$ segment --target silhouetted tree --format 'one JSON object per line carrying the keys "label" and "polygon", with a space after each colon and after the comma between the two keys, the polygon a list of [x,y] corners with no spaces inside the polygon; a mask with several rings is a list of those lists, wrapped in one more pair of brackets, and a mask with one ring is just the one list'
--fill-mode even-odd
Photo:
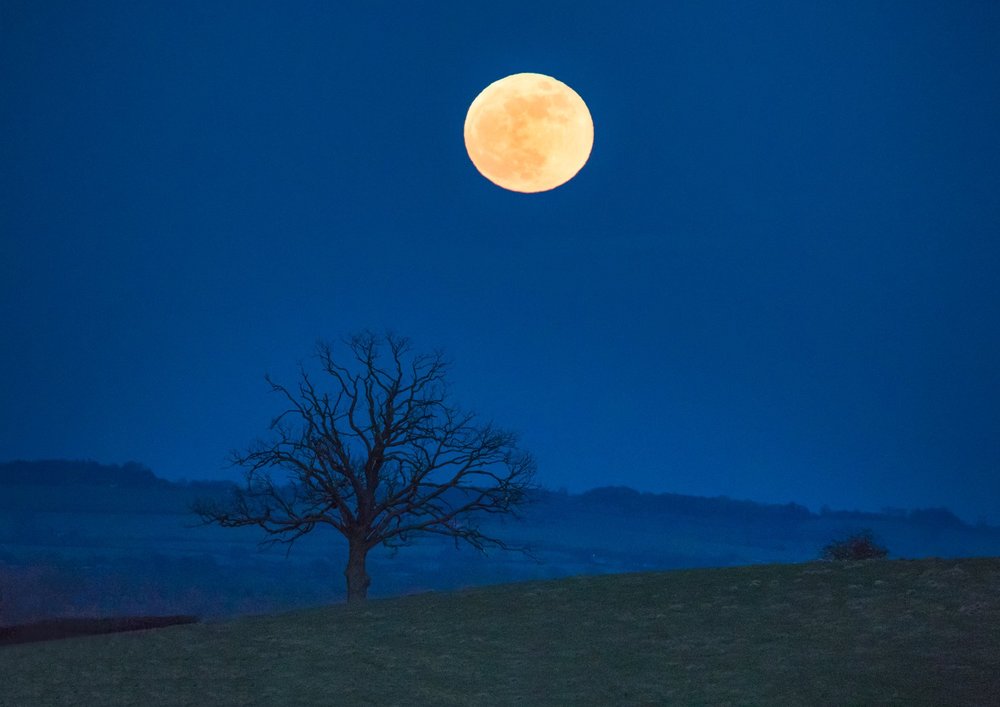
{"label": "silhouetted tree", "polygon": [[[272,536],[263,542],[291,544],[320,525],[329,525],[349,541],[346,575],[348,603],[365,599],[370,580],[365,568],[367,552],[380,544],[395,548],[405,545],[417,534],[439,534],[465,541],[484,553],[487,546],[526,551],[481,533],[477,521],[485,514],[510,513],[525,500],[536,470],[532,457],[518,448],[516,435],[487,423],[479,423],[473,413],[463,412],[449,402],[445,381],[447,363],[441,353],[413,354],[408,339],[391,334],[380,336],[365,331],[347,340],[347,362],[335,355],[329,343],[317,343],[317,355],[332,391],[322,393],[303,368],[296,392],[265,378],[290,406],[270,423],[275,436],[233,456],[234,464],[245,467],[245,485],[236,490],[229,502],[199,501],[193,506],[204,522],[229,527],[258,526]],[[278,485],[269,472],[275,468],[284,471],[290,483]]]}
{"label": "silhouetted tree", "polygon": [[857,560],[887,557],[888,553],[887,549],[878,545],[874,539],[872,531],[865,529],[844,539],[835,541],[825,546],[820,553],[821,559],[838,561],[849,560]]}

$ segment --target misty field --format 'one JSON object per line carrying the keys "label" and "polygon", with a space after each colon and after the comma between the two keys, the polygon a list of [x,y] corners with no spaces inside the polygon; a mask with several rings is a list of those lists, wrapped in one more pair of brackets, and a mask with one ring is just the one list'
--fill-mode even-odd
{"label": "misty field", "polygon": [[358,608],[342,605],[284,614],[0,648],[0,705],[235,705],[239,704],[392,705],[554,704],[567,705],[997,705],[1000,695],[1000,557],[956,560],[890,560],[853,563],[810,563],[567,578],[372,601]]}

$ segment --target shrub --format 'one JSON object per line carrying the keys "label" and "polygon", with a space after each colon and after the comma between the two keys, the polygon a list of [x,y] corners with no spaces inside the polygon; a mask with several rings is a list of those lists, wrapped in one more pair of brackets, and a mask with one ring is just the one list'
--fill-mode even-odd
{"label": "shrub", "polygon": [[869,559],[874,558],[885,558],[888,554],[888,550],[876,543],[871,530],[863,530],[844,539],[832,542],[824,547],[821,552],[821,558],[825,560],[836,561]]}

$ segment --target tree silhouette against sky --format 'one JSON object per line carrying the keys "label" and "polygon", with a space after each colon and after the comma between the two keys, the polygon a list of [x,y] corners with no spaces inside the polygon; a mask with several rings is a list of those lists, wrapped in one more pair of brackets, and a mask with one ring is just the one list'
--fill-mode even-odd
{"label": "tree silhouette against sky", "polygon": [[[246,452],[233,454],[233,463],[245,468],[245,482],[227,502],[199,500],[192,509],[206,522],[228,527],[259,526],[271,536],[263,542],[290,544],[323,524],[340,532],[348,541],[347,603],[365,600],[370,582],[366,569],[367,552],[380,544],[395,548],[406,545],[418,534],[444,535],[465,541],[484,553],[487,547],[526,551],[484,534],[478,526],[486,514],[513,513],[532,487],[536,466],[532,456],[517,447],[517,436],[451,404],[446,387],[447,362],[441,353],[414,354],[408,339],[389,333],[381,336],[365,331],[346,340],[345,362],[326,342],[317,343],[317,355],[331,391],[321,391],[303,367],[296,391],[265,378],[290,406],[271,422],[272,440],[254,443]],[[285,474],[284,484],[271,475],[274,470]]]}

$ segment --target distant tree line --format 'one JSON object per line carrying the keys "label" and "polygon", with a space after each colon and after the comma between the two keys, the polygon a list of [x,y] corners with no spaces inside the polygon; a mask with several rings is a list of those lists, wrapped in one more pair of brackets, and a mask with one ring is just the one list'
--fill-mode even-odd
{"label": "distant tree line", "polygon": [[[705,517],[723,517],[733,519],[806,519],[811,517],[855,521],[868,521],[884,519],[907,520],[920,525],[961,528],[969,526],[946,507],[915,509],[887,507],[878,512],[847,510],[833,510],[824,505],[817,514],[799,504],[766,504],[753,501],[732,499],[726,496],[702,497],[679,494],[642,492],[626,486],[596,487],[578,494],[569,494],[563,489],[557,491],[541,488],[528,490],[529,499],[541,501],[562,498],[572,501],[628,512],[662,513]],[[55,460],[19,461],[0,463],[0,486],[103,486],[127,489],[150,489],[185,488],[200,491],[212,496],[228,494],[236,485],[233,481],[185,479],[171,481],[157,477],[148,467],[134,460],[121,464],[104,464],[91,460]]]}
{"label": "distant tree line", "polygon": [[159,478],[148,468],[138,462],[130,461],[121,465],[113,464],[103,464],[90,460],[53,460],[23,461],[19,460],[0,464],[0,486],[27,486],[34,485],[57,486],[83,485],[92,486],[116,486],[126,488],[153,488],[169,486],[170,482]]}
{"label": "distant tree line", "polygon": [[580,501],[624,511],[644,510],[648,512],[698,516],[718,516],[730,518],[745,518],[761,516],[792,518],[807,518],[816,516],[806,507],[796,503],[780,504],[766,504],[745,500],[734,500],[725,496],[713,497],[702,497],[668,493],[656,494],[647,492],[643,493],[626,486],[611,486],[592,489],[580,494]]}

